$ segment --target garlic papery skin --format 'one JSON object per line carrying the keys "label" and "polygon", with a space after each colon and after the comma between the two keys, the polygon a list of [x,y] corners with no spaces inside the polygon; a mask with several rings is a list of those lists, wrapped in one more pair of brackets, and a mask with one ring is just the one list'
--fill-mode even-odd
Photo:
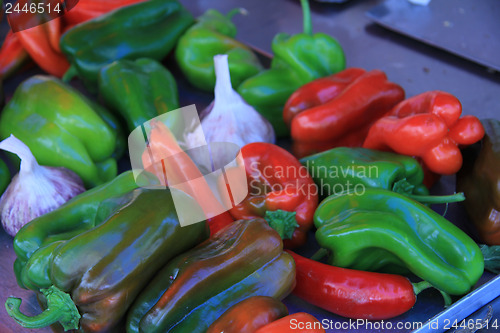
{"label": "garlic papery skin", "polygon": [[13,236],[26,224],[32,220],[57,208],[76,195],[85,191],[83,183],[79,176],[71,170],[61,167],[54,167],[40,166],[28,147],[21,141],[12,135],[0,143],[0,149],[6,150],[19,156],[21,160],[20,169],[19,173],[15,175],[4,193],[0,199],[0,216],[3,228],[9,235]]}
{"label": "garlic papery skin", "polygon": [[[207,144],[214,142],[230,142],[238,145],[240,148],[249,143],[256,142],[262,142],[275,143],[275,134],[272,125],[258,112],[251,106],[232,88],[231,84],[228,60],[228,55],[214,55],[214,60],[216,79],[215,91],[214,92],[215,97],[213,103],[206,109],[201,112],[201,124],[191,129],[184,135],[186,146],[189,148],[199,147],[201,143],[206,141]],[[212,152],[212,160],[232,160],[236,156],[220,156],[226,153],[222,150],[216,153]],[[229,154],[234,155],[234,152],[226,152]]]}

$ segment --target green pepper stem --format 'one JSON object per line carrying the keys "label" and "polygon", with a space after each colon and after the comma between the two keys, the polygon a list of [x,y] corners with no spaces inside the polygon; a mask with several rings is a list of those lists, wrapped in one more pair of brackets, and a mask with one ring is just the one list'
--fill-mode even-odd
{"label": "green pepper stem", "polygon": [[452,195],[435,196],[431,195],[420,195],[406,194],[406,196],[422,203],[431,204],[440,204],[447,203],[460,202],[465,200],[465,197],[463,192],[459,192],[461,193],[456,193]]}
{"label": "green pepper stem", "polygon": [[311,260],[318,261],[320,260],[327,255],[328,255],[329,251],[327,249],[321,248],[314,254],[310,258]]}
{"label": "green pepper stem", "polygon": [[294,233],[297,227],[299,227],[295,217],[297,212],[291,212],[278,209],[279,210],[273,211],[267,211],[264,218],[273,229],[277,231],[282,239],[292,239]]}
{"label": "green pepper stem", "polygon": [[424,290],[430,288],[434,288],[438,290],[441,294],[444,300],[444,306],[447,307],[451,305],[452,301],[450,295],[432,286],[429,282],[425,281],[423,281],[416,283],[412,283],[415,295],[417,295]]}
{"label": "green pepper stem", "polygon": [[301,4],[303,13],[303,32],[308,35],[312,35],[312,24],[311,17],[310,8],[308,0],[301,0]]}
{"label": "green pepper stem", "polygon": [[59,321],[65,331],[70,330],[78,329],[79,323],[80,315],[74,303],[69,295],[52,285],[50,288],[41,290],[47,301],[47,309],[39,315],[33,317],[29,317],[20,312],[20,308],[22,300],[18,298],[10,297],[6,301],[5,305],[7,313],[21,325],[26,328],[40,328],[49,326]]}
{"label": "green pepper stem", "polygon": [[248,13],[248,11],[244,8],[234,8],[226,14],[226,16],[228,19],[232,19],[235,15],[239,14],[243,15],[247,15]]}
{"label": "green pepper stem", "polygon": [[65,73],[62,78],[62,81],[65,82],[70,82],[74,77],[78,75],[78,72],[75,66],[73,65],[71,65],[67,71]]}

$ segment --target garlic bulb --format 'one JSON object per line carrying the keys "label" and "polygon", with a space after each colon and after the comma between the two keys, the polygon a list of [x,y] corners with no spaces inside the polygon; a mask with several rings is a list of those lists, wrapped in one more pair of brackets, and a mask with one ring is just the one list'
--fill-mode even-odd
{"label": "garlic bulb", "polygon": [[[185,144],[188,148],[193,148],[201,146],[205,141],[208,145],[212,142],[231,142],[241,147],[249,143],[256,142],[262,142],[275,143],[275,134],[272,125],[259,113],[251,106],[245,102],[241,96],[232,88],[227,55],[216,55],[214,58],[215,72],[216,76],[215,95],[214,101],[204,110],[200,113],[201,119],[201,126],[197,126],[184,135]],[[226,152],[222,148],[216,151],[212,151],[212,160],[220,160],[229,161],[235,158],[233,149]]]}
{"label": "garlic bulb", "polygon": [[0,199],[0,216],[3,227],[9,235],[14,236],[24,225],[37,217],[49,212],[57,208],[74,196],[85,191],[82,180],[73,171],[60,167],[54,167],[40,166],[31,152],[28,146],[12,135],[0,143],[0,149],[6,150],[19,156],[21,160],[20,171],[14,177],[6,190]]}

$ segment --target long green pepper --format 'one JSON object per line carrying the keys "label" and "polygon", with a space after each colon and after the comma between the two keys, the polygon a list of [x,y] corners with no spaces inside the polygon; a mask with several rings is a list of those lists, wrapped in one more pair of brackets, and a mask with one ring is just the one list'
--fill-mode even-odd
{"label": "long green pepper", "polygon": [[289,131],[283,120],[283,108],[290,95],[301,86],[315,79],[341,71],[345,68],[345,57],[341,46],[335,39],[328,35],[323,33],[312,34],[312,25],[309,5],[307,0],[301,0],[304,18],[304,32],[293,36],[283,33],[277,34],[272,41],[272,50],[274,54],[270,68],[246,80],[238,87],[238,91],[245,100],[270,121],[273,126],[277,136],[286,136]]}
{"label": "long green pepper", "polygon": [[389,267],[401,267],[406,268],[441,291],[454,295],[461,295],[467,293],[483,274],[484,262],[481,251],[476,243],[460,229],[431,209],[401,194],[382,189],[366,188],[364,193],[347,192],[330,196],[322,202],[315,213],[316,239],[321,247],[331,252],[329,264],[336,266],[371,271],[383,270]]}

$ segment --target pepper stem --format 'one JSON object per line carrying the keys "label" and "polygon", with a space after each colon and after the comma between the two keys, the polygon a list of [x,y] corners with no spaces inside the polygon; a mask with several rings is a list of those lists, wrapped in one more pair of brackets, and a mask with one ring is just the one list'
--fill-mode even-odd
{"label": "pepper stem", "polygon": [[73,65],[71,65],[67,71],[65,73],[62,78],[62,81],[65,82],[70,82],[74,77],[78,75],[78,72],[75,66]]}
{"label": "pepper stem", "polygon": [[[425,281],[423,281],[416,283],[412,283],[415,295],[417,295],[424,290],[429,288],[433,288],[433,287],[429,282]],[[438,289],[434,287],[436,289],[440,292],[444,300],[444,306],[447,307],[451,305],[452,301],[450,295],[441,290]]]}
{"label": "pepper stem", "polygon": [[267,211],[264,218],[273,229],[277,231],[282,239],[292,239],[295,229],[299,226],[296,220],[295,215],[296,217],[296,212],[290,212],[282,210],[277,210],[275,211]]}
{"label": "pepper stem", "polygon": [[248,15],[248,11],[244,8],[235,8],[231,10],[226,14],[226,16],[228,19],[232,19],[235,15],[239,14],[244,15]]}
{"label": "pepper stem", "polygon": [[69,294],[62,291],[54,286],[52,286],[47,289],[42,289],[41,292],[46,297],[47,303],[47,309],[42,313],[33,317],[29,317],[20,312],[20,308],[22,300],[18,298],[10,297],[6,301],[5,305],[7,313],[21,325],[26,328],[40,328],[48,326],[58,322],[62,325],[65,331],[78,329],[79,325],[79,321],[81,317],[76,307]]}
{"label": "pepper stem", "polygon": [[314,255],[310,257],[311,260],[318,261],[322,259],[324,257],[329,253],[327,249],[322,248],[318,250]]}
{"label": "pepper stem", "polygon": [[303,13],[303,32],[308,35],[312,35],[312,24],[311,17],[310,8],[308,0],[301,0],[301,4]]}
{"label": "pepper stem", "polygon": [[422,203],[431,204],[440,204],[447,203],[460,202],[465,200],[465,197],[463,192],[459,192],[461,193],[456,193],[452,195],[435,196],[431,195],[419,195],[407,194],[408,197]]}

